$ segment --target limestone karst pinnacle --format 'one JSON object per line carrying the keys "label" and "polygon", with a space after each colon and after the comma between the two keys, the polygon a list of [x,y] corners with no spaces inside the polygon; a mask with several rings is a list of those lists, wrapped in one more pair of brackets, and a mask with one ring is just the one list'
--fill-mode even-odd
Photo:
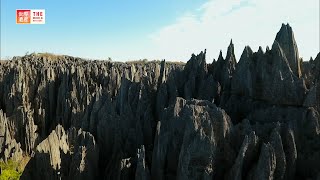
{"label": "limestone karst pinnacle", "polygon": [[293,31],[290,25],[288,24],[282,24],[282,26],[280,30],[277,34],[275,40],[278,42],[282,49],[289,63],[290,67],[296,76],[297,75],[299,78],[301,75],[301,69],[299,59],[300,59],[299,54],[298,48],[296,43]]}

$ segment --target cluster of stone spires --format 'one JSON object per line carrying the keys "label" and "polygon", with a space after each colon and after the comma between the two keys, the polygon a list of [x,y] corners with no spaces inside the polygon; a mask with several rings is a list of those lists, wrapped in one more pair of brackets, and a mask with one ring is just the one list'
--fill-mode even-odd
{"label": "cluster of stone spires", "polygon": [[233,41],[229,45],[225,59],[220,51],[218,59],[210,64],[206,64],[206,51],[191,56],[190,60],[185,64],[165,62],[145,62],[123,63],[100,61],[89,61],[68,56],[40,56],[36,54],[15,58],[9,61],[0,62],[0,137],[0,158],[5,161],[12,160],[20,162],[26,155],[31,157],[21,179],[133,179],[213,179],[314,179],[320,177],[320,120],[319,116],[320,108],[320,55],[308,62],[300,62],[298,50],[291,27],[283,24],[275,39],[271,49],[267,48],[265,53],[260,46],[258,52],[254,52],[246,45],[238,63],[235,59]]}

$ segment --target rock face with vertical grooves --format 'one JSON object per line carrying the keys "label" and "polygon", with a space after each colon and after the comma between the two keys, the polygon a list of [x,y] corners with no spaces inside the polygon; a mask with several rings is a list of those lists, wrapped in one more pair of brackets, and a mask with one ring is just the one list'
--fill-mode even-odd
{"label": "rock face with vertical grooves", "polygon": [[0,160],[5,162],[12,161],[20,162],[25,156],[31,157],[22,174],[21,179],[186,179],[317,179],[320,174],[320,75],[320,52],[314,60],[301,62],[292,29],[288,24],[281,27],[271,48],[263,50],[261,46],[256,53],[246,45],[238,63],[234,54],[234,45],[232,41],[228,47],[225,59],[221,50],[217,61],[207,64],[205,50],[196,55],[194,53],[186,64],[161,61],[141,61],[124,63],[107,61],[90,61],[69,56],[60,56],[49,54],[32,54],[0,62]]}

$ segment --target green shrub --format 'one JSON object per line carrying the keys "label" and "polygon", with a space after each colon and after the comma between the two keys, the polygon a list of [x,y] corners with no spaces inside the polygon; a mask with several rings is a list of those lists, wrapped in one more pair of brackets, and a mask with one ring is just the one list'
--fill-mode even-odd
{"label": "green shrub", "polygon": [[9,169],[6,169],[2,170],[2,172],[0,176],[0,180],[19,180],[21,175],[22,175],[22,172],[19,172],[15,170]]}
{"label": "green shrub", "polygon": [[19,168],[19,164],[18,162],[14,162],[10,160],[6,163],[4,162],[0,162],[1,172],[0,176],[0,180],[18,180],[20,177],[22,173],[21,169]]}
{"label": "green shrub", "polygon": [[19,180],[21,175],[22,175],[24,169],[26,165],[30,159],[28,156],[25,156],[20,162],[16,162],[11,160],[8,160],[6,163],[2,161],[0,161],[1,174],[0,175],[0,180]]}

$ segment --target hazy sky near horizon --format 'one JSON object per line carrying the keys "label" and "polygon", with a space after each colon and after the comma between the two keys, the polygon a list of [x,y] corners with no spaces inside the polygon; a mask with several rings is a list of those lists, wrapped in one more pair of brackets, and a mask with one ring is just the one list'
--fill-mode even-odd
{"label": "hazy sky near horizon", "polygon": [[[256,52],[261,45],[265,50],[266,46],[271,47],[277,33],[280,29],[282,23],[289,23],[293,29],[301,57],[308,61],[311,56],[315,57],[320,50],[319,23],[319,0],[216,0],[113,0],[94,0],[90,1],[70,0],[1,0],[1,58],[23,55],[28,52],[46,52],[69,55],[93,59],[106,59],[110,56],[113,60],[120,61],[142,59],[146,58],[150,60],[157,59],[163,59],[174,61],[187,61],[193,53],[197,54],[202,50],[207,49],[207,62],[211,62],[213,58],[217,58],[220,50],[222,50],[224,57],[231,38],[235,46],[236,56],[238,60],[244,48],[247,44]],[[15,9],[46,9],[46,25],[17,25],[15,21]]]}

